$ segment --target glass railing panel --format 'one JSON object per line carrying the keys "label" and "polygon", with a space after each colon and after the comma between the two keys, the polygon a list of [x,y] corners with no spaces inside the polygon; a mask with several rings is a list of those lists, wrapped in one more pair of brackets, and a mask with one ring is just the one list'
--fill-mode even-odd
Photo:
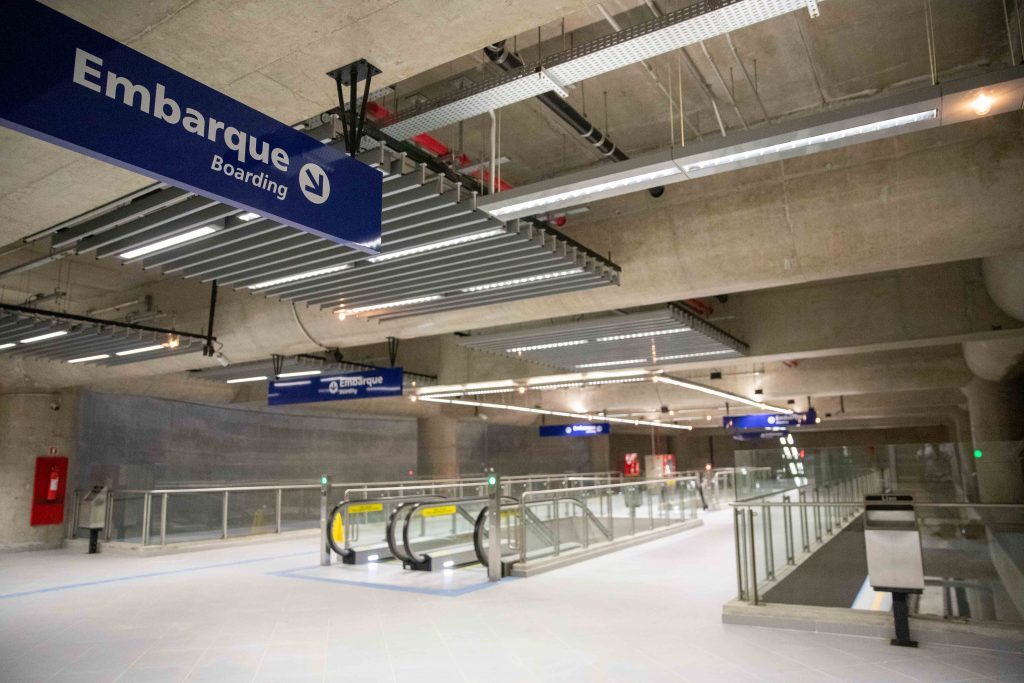
{"label": "glass railing panel", "polygon": [[232,537],[256,535],[276,532],[276,490],[248,490],[246,491],[233,491],[229,494],[228,517],[228,536]]}
{"label": "glass railing panel", "polygon": [[[144,494],[126,493],[114,493],[111,503],[113,507],[110,518],[111,522],[109,531],[109,540],[118,541],[133,543],[141,543],[143,518]],[[82,530],[76,530],[79,535]]]}
{"label": "glass railing panel", "polygon": [[[191,493],[167,494],[168,506],[166,522],[166,543],[179,543],[222,538],[223,528],[223,493]],[[160,543],[159,526],[159,504],[162,496],[154,493],[152,518],[154,525],[150,537],[150,544]]]}
{"label": "glass railing panel", "polygon": [[291,531],[317,528],[319,524],[320,506],[320,493],[318,489],[282,489],[281,494],[281,531]]}

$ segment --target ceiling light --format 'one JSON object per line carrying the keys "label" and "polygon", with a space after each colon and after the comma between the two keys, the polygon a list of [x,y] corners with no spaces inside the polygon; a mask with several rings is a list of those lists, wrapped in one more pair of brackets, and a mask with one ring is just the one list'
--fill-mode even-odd
{"label": "ceiling light", "polygon": [[115,355],[120,356],[126,356],[138,354],[157,350],[161,350],[165,348],[164,345],[154,345],[116,352]]}
{"label": "ceiling light", "polygon": [[337,310],[337,316],[340,321],[344,321],[347,317],[347,313],[343,310],[339,310],[338,312]]}
{"label": "ceiling light", "polygon": [[247,289],[254,290],[261,289],[291,282],[307,279],[345,270],[351,267],[350,263],[337,266],[329,267],[266,281],[247,286]]}
{"label": "ceiling light", "polygon": [[254,377],[239,378],[226,380],[226,383],[230,384],[261,381],[268,380],[267,376],[252,376]]}
{"label": "ceiling light", "polygon": [[687,327],[636,333],[618,335],[603,337],[596,339],[597,342],[606,342],[638,338],[644,338],[663,335],[674,334],[691,331],[691,329]]}
{"label": "ceiling light", "polygon": [[218,230],[213,226],[204,226],[199,228],[167,238],[163,240],[128,251],[120,254],[120,258],[129,260],[173,246],[194,240],[216,232]]}
{"label": "ceiling light", "polygon": [[688,353],[662,356],[657,357],[659,361],[676,360],[721,355],[725,354],[738,353],[732,349],[723,349],[714,351]]}
{"label": "ceiling light", "polygon": [[286,373],[282,373],[276,376],[279,378],[300,377],[305,376],[312,376],[321,374],[321,370],[310,370],[308,371],[298,371]]}
{"label": "ceiling light", "polygon": [[237,218],[243,221],[250,221],[259,218],[259,215],[253,212],[245,212],[238,215]]}
{"label": "ceiling light", "polygon": [[684,165],[682,168],[685,173],[713,168],[736,162],[749,160],[798,149],[854,137],[936,118],[938,110],[930,109],[925,111],[892,118],[821,134],[716,157],[702,161]]}
{"label": "ceiling light", "polygon": [[751,400],[738,395],[704,386],[699,384],[664,376],[655,376],[653,381],[660,382],[698,391],[732,401],[741,403],[762,409],[783,414],[794,414],[793,410],[782,408],[768,404]]}
{"label": "ceiling light", "polygon": [[17,345],[14,343],[3,343],[5,344],[0,344],[0,350],[11,348]]}
{"label": "ceiling light", "polygon": [[484,232],[451,239],[435,243],[400,250],[388,253],[384,253],[367,259],[368,263],[376,263],[403,257],[422,253],[492,237],[505,233],[504,228],[496,228]]}
{"label": "ceiling light", "polygon": [[993,102],[992,98],[989,97],[983,93],[979,93],[972,102],[972,107],[974,111],[979,117],[990,113]]}
{"label": "ceiling light", "polygon": [[575,346],[589,343],[588,340],[576,340],[572,341],[557,342],[518,347],[506,349],[506,353],[516,353],[564,347]]}
{"label": "ceiling light", "polygon": [[170,335],[164,345],[166,348],[173,349],[180,347],[180,337],[176,335]]}
{"label": "ceiling light", "polygon": [[470,287],[461,290],[462,293],[469,293],[524,284],[578,274],[583,272],[583,268],[575,268],[573,269],[509,280]]}
{"label": "ceiling light", "polygon": [[110,357],[109,354],[100,354],[84,357],[68,360],[67,363],[73,364],[78,363],[89,362],[106,359]]}
{"label": "ceiling light", "polygon": [[643,363],[649,362],[647,358],[641,358],[637,359],[621,360],[613,361],[578,364],[574,366],[579,369],[586,368],[601,367],[610,366]]}
{"label": "ceiling light", "polygon": [[343,314],[352,314],[399,307],[438,300],[442,295],[433,295],[431,296],[409,299],[348,309],[338,310],[339,320]]}
{"label": "ceiling light", "polygon": [[534,209],[553,204],[568,200],[592,196],[607,191],[614,190],[648,181],[679,174],[680,170],[675,167],[671,167],[614,180],[595,183],[586,187],[555,193],[545,196],[499,207],[489,210],[490,215],[499,216]]}
{"label": "ceiling light", "polygon": [[[478,408],[488,408],[543,415],[547,415],[585,420],[594,420],[594,415],[583,412],[569,412],[548,410],[540,408],[534,408],[505,404],[499,404],[457,399],[451,399],[432,396],[419,396],[424,401],[468,406]],[[610,416],[603,416],[602,420],[610,422],[658,427],[688,431],[694,429],[690,426],[664,422],[657,420],[653,421],[618,418]]]}
{"label": "ceiling light", "polygon": [[62,336],[68,334],[68,330],[60,330],[28,338],[21,340],[21,343],[26,344],[44,340]]}

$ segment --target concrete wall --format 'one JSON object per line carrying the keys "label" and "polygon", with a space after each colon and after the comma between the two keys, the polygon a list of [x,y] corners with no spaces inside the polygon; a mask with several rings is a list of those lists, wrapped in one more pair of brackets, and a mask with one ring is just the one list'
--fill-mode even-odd
{"label": "concrete wall", "polygon": [[457,445],[461,476],[468,477],[481,474],[484,466],[494,466],[502,475],[518,475],[544,473],[583,472],[593,471],[592,456],[599,465],[603,463],[606,450],[598,442],[605,437],[571,438],[540,438],[536,426],[502,425],[475,420],[459,422]]}
{"label": "concrete wall", "polygon": [[30,527],[30,518],[36,457],[47,455],[52,447],[56,453],[69,458],[69,467],[74,468],[76,454],[73,445],[76,394],[10,394],[0,396],[0,480],[3,484],[3,493],[0,497],[0,550],[14,550],[33,549],[59,546],[64,535],[64,525]]}
{"label": "concrete wall", "polygon": [[279,482],[314,482],[325,472],[338,481],[386,480],[407,477],[407,469],[415,469],[417,428],[415,419],[301,415],[89,392],[82,395],[77,441],[79,485],[110,484],[120,488],[141,488],[156,485],[193,483],[197,484]]}

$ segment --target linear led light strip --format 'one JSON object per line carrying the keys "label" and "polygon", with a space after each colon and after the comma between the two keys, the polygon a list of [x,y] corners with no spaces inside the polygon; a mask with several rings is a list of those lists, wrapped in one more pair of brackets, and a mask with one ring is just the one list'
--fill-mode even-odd
{"label": "linear led light strip", "polygon": [[525,346],[506,349],[506,353],[515,353],[565,347],[581,345],[589,343],[589,340],[576,340],[572,341],[557,342]]}
{"label": "linear led light strip", "polygon": [[498,216],[541,207],[571,199],[585,197],[606,191],[621,188],[651,180],[681,174],[679,167],[672,167],[615,180],[597,183],[586,187],[565,191],[488,210],[491,215]]}
{"label": "linear led light strip", "polygon": [[173,246],[194,240],[216,232],[217,228],[213,226],[204,226],[199,228],[167,238],[163,240],[128,251],[120,254],[120,258],[129,260]]}
{"label": "linear led light strip", "polygon": [[376,263],[432,251],[443,248],[471,242],[499,235],[506,231],[502,228],[495,228],[495,229],[472,235],[447,240],[422,246],[409,248],[388,253],[381,254],[367,259],[368,263]]}
{"label": "linear led light strip", "polygon": [[752,150],[725,155],[699,162],[683,165],[683,171],[701,170],[778,153],[867,134],[927,120],[934,119],[937,115],[936,108],[925,111],[852,127],[840,130],[758,148]]}
{"label": "linear led light strip", "polygon": [[346,314],[354,314],[378,310],[393,308],[438,300],[442,298],[440,294],[431,296],[415,298],[359,307],[351,309],[341,309],[338,311],[339,315]]}
{"label": "linear led light strip", "polygon": [[683,327],[647,332],[643,332],[624,334],[597,338],[596,342],[607,342],[630,339],[643,338],[688,332],[692,329],[688,327]]}
{"label": "linear led light strip", "polygon": [[350,268],[352,264],[342,264],[344,265],[335,266],[306,272],[294,275],[266,281],[247,286],[247,289],[256,290],[296,281],[302,280],[338,272]]}
{"label": "linear led light strip", "polygon": [[738,395],[718,390],[698,384],[663,376],[658,376],[654,377],[654,382],[660,382],[684,388],[698,391],[732,401],[741,403],[762,409],[783,414],[794,414],[793,410],[783,408],[760,402],[754,401]]}
{"label": "linear led light strip", "polygon": [[475,286],[462,289],[461,293],[469,293],[524,284],[539,281],[569,276],[583,272],[583,268],[576,268],[567,270],[521,278]]}
{"label": "linear led light strip", "polygon": [[[657,362],[720,355],[734,353],[733,349],[727,349],[705,352],[700,352],[662,356],[657,357]],[[646,358],[636,359],[611,361],[580,364],[574,366],[577,368],[590,368],[641,363],[653,363],[656,361]]]}
{"label": "linear led light strip", "polygon": [[488,408],[543,415],[547,415],[592,421],[597,419],[625,424],[648,426],[690,431],[694,427],[687,425],[679,425],[657,421],[636,420],[608,417],[602,417],[592,414],[556,411],[503,404],[497,404],[484,402],[442,398],[421,395],[420,400],[432,402],[483,408]]}
{"label": "linear led light strip", "polygon": [[63,336],[68,334],[68,330],[60,330],[35,336],[20,340],[20,343],[27,344]]}

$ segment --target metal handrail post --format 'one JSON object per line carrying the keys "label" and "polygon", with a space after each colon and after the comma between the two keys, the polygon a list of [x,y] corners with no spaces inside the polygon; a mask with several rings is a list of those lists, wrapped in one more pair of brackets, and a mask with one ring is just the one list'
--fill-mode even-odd
{"label": "metal handrail post", "polygon": [[739,520],[742,514],[741,510],[737,508],[733,508],[734,516],[734,535],[736,562],[738,597],[739,600],[744,600],[746,598],[743,584],[741,554],[740,543],[741,539],[739,525]]}
{"label": "metal handrail post", "polygon": [[[800,510],[801,526],[801,539],[804,552],[810,552],[810,538],[807,511],[806,507],[801,506]],[[806,502],[806,491],[800,491],[798,500],[801,504]]]}
{"label": "metal handrail post", "polygon": [[520,523],[518,527],[520,550],[520,562],[525,564],[527,557],[526,529],[528,523],[526,517],[525,495],[519,500],[519,511]]}
{"label": "metal handrail post", "polygon": [[554,524],[554,556],[558,556],[560,553],[560,509],[559,500],[556,499],[554,506],[553,520]]}
{"label": "metal handrail post", "polygon": [[112,491],[108,489],[106,495],[107,502],[104,532],[104,541],[110,541],[111,535],[111,528],[113,524],[113,516],[114,496]]}
{"label": "metal handrail post", "polygon": [[167,510],[168,506],[169,494],[165,493],[161,495],[160,535],[160,546],[166,545]]}
{"label": "metal handrail post", "polygon": [[222,508],[222,539],[228,539],[228,518],[229,496],[229,491],[223,491]]}
{"label": "metal handrail post", "polygon": [[771,514],[771,510],[762,506],[761,512],[763,516],[762,523],[762,529],[765,539],[763,544],[766,554],[765,566],[766,568],[766,579],[775,580],[774,563],[773,534]]}
{"label": "metal handrail post", "polygon": [[150,532],[151,498],[153,494],[145,493],[143,500],[143,512],[142,535],[142,546],[148,545]]}
{"label": "metal handrail post", "polygon": [[756,567],[756,547],[755,542],[754,519],[755,513],[753,508],[748,508],[749,552],[750,568],[749,585],[751,586],[752,604],[757,605],[759,601],[758,597]]}
{"label": "metal handrail post", "polygon": [[815,505],[814,509],[815,533],[816,542],[821,543],[823,539],[821,528],[821,509],[818,503],[820,503],[819,489],[815,489],[814,494],[814,499]]}
{"label": "metal handrail post", "polygon": [[[614,493],[610,488],[607,492],[608,529],[611,536],[611,540],[613,541],[615,536],[614,525],[613,505],[614,501]],[[601,500],[604,500],[604,495]]]}
{"label": "metal handrail post", "polygon": [[275,513],[275,525],[276,533],[280,534],[282,531],[282,509],[283,489],[279,487],[276,492]]}
{"label": "metal handrail post", "polygon": [[[795,546],[793,534],[792,512],[792,508],[788,506],[784,508],[784,535],[786,555],[786,562],[791,565],[795,564]],[[783,501],[787,503],[792,502],[789,495],[783,496]]]}

